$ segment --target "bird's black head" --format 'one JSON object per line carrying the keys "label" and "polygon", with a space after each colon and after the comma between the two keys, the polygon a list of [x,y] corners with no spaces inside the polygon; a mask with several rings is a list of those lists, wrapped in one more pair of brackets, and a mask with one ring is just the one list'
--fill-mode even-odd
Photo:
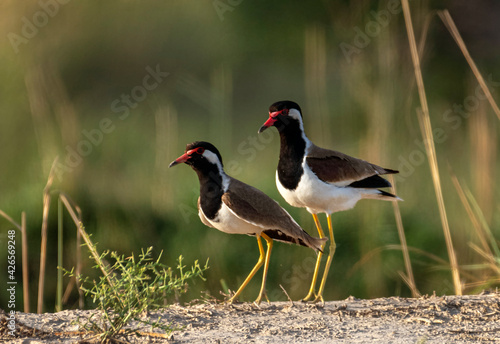
{"label": "bird's black head", "polygon": [[207,167],[210,165],[215,165],[220,166],[220,170],[223,167],[222,158],[219,152],[215,146],[210,143],[202,141],[197,141],[186,145],[185,153],[171,163],[169,166],[170,167],[174,166],[180,163],[185,163],[191,166],[196,170],[211,169]]}
{"label": "bird's black head", "polygon": [[274,126],[280,131],[284,130],[284,129],[291,121],[295,121],[302,122],[302,116],[300,106],[296,103],[292,101],[279,101],[272,104],[269,108],[269,117],[267,121],[261,127],[258,132],[260,133],[269,127]]}

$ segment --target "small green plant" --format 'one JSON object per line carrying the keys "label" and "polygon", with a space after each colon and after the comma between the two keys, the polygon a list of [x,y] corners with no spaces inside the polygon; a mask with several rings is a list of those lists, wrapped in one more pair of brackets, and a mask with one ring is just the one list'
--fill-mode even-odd
{"label": "small green plant", "polygon": [[[97,256],[97,250],[90,240],[85,240],[96,263],[95,268],[100,269],[103,274],[98,281],[89,281],[88,277],[77,276],[81,283],[81,288],[87,296],[91,296],[93,301],[102,314],[102,318],[96,321],[92,316],[84,327],[93,332],[97,332],[101,342],[111,342],[119,336],[125,336],[138,332],[132,328],[124,329],[131,319],[147,325],[164,330],[169,336],[175,329],[168,325],[160,325],[160,319],[154,323],[138,318],[147,311],[159,308],[165,305],[166,298],[170,295],[178,295],[187,291],[187,281],[194,278],[198,277],[204,280],[203,274],[208,268],[208,260],[202,268],[196,260],[191,268],[186,269],[183,263],[183,256],[179,256],[176,270],[160,263],[161,254],[155,261],[152,257],[152,247],[142,251],[137,258],[133,255],[126,257],[115,252],[106,251]],[[105,263],[110,257],[113,264]]]}

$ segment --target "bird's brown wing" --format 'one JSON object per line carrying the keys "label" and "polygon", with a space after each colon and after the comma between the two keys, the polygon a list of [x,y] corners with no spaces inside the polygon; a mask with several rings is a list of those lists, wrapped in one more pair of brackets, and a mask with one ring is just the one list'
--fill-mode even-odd
{"label": "bird's brown wing", "polygon": [[228,189],[222,196],[222,200],[234,214],[240,218],[261,228],[269,236],[274,239],[286,242],[294,243],[310,247],[319,251],[324,240],[314,238],[307,234],[279,204],[261,191],[231,177],[231,179]]}
{"label": "bird's brown wing", "polygon": [[349,156],[340,152],[324,149],[313,145],[306,159],[306,163],[315,175],[324,182],[333,183],[339,183],[345,185],[351,185],[355,187],[386,187],[391,185],[386,180],[377,176],[385,174],[398,173],[398,171],[386,169],[366,161]]}

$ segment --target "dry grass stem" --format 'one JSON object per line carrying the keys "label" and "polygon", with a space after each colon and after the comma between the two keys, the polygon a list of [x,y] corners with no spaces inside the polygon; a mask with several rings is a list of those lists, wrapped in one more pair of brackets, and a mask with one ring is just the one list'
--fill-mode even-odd
{"label": "dry grass stem", "polygon": [[484,287],[485,284],[489,284],[492,285],[498,283],[500,283],[500,278],[494,278],[496,279],[492,279],[485,281],[481,281],[469,283],[465,284],[465,287],[470,288]]}
{"label": "dry grass stem", "polygon": [[57,156],[52,165],[46,185],[44,189],[43,196],[43,213],[41,233],[41,239],[40,262],[39,279],[38,294],[37,309],[37,313],[43,313],[43,303],[44,285],[45,277],[46,259],[48,228],[48,217],[49,213],[51,196],[50,195],[50,191],[55,175],[55,167],[58,161],[58,157]]}
{"label": "dry grass stem", "polygon": [[480,223],[471,206],[464,191],[464,190],[460,184],[456,175],[452,174],[452,181],[469,218],[471,221],[476,232],[478,238],[484,250],[490,255],[492,255],[491,249],[488,244],[483,230],[481,227]]}
{"label": "dry grass stem", "polygon": [[414,65],[414,69],[422,110],[418,115],[421,130],[424,138],[426,152],[428,157],[440,214],[444,234],[451,266],[454,287],[456,295],[462,295],[462,288],[456,255],[453,245],[444,203],[440,180],[435,148],[433,139],[432,128],[430,121],[429,110],[423,80],[413,27],[408,0],[402,0],[402,5],[408,36],[412,59]]}
{"label": "dry grass stem", "polygon": [[[65,194],[61,193],[60,198],[72,218],[80,233],[88,247],[95,261],[99,261],[99,255],[95,248],[95,247],[91,241],[89,236],[83,228],[81,220],[81,215],[76,213],[74,209],[70,200]],[[108,276],[102,266],[101,270],[106,277]],[[80,209],[75,207],[77,211]]]}
{"label": "dry grass stem", "polygon": [[29,285],[28,262],[28,241],[27,236],[26,217],[26,213],[23,211],[21,214],[21,222],[22,244],[22,269],[23,289],[24,311],[25,313],[29,313],[30,306],[29,297]]}
{"label": "dry grass stem", "polygon": [[282,290],[287,297],[288,301],[292,304],[290,305],[293,305],[293,302],[289,295],[283,286],[281,284],[279,285]]}
{"label": "dry grass stem", "polygon": [[486,103],[481,102],[478,109],[469,120],[470,166],[473,178],[473,182],[475,193],[481,209],[489,223],[492,223],[495,204],[495,195],[497,178],[495,172],[497,165],[497,143],[496,125],[489,120],[487,107]]}
{"label": "dry grass stem", "polygon": [[5,211],[0,210],[0,216],[4,217],[7,220],[17,228],[18,230],[22,231],[22,226],[20,225],[8,215],[4,212]]}
{"label": "dry grass stem", "polygon": [[[82,268],[81,243],[81,233],[78,226],[76,230],[76,240],[75,244],[76,260],[75,272],[76,276],[80,276],[82,272]],[[76,278],[74,278],[78,292],[79,296],[79,308],[83,310],[84,304],[84,293],[82,289],[80,287],[80,281]],[[81,220],[81,211],[79,207],[76,207],[78,214],[78,216]]]}
{"label": "dry grass stem", "polygon": [[[436,255],[419,248],[408,246],[408,250],[415,253],[426,257],[436,262],[439,265],[430,269],[433,270],[442,270],[443,268],[448,269],[450,268],[450,263],[444,259]],[[460,268],[460,274],[464,276],[464,278],[473,280],[476,279],[475,276]],[[400,250],[402,249],[400,245],[387,245],[382,248],[388,250]]]}
{"label": "dry grass stem", "polygon": [[[427,15],[421,30],[420,37],[418,44],[418,51],[419,61],[421,61],[422,60],[424,51],[431,22],[434,17],[434,13]],[[415,86],[415,80],[413,77],[409,82],[409,92],[412,92]],[[406,101],[408,105],[406,106],[409,108],[412,101],[412,97],[408,97]]]}
{"label": "dry grass stem", "polygon": [[57,240],[57,265],[59,268],[57,269],[56,292],[56,312],[62,311],[63,287],[63,269],[62,271],[63,265],[63,240],[64,236],[63,233],[64,229],[63,222],[63,209],[61,200],[59,197],[58,202],[58,217]]}
{"label": "dry grass stem", "polygon": [[468,50],[448,10],[444,9],[446,10],[438,11],[438,14],[445,25],[456,42],[462,52],[473,72],[490,104],[498,118],[500,121],[500,110],[498,106],[494,100],[485,82],[474,61],[470,55]]}
{"label": "dry grass stem", "polygon": [[[75,275],[78,276],[81,274],[82,265],[81,254],[81,237],[80,226],[82,215],[80,207],[72,201],[70,197],[64,192],[59,192],[59,198],[63,203],[70,214],[74,223],[76,227],[76,246],[75,251],[76,256],[75,260],[76,262],[75,271]],[[75,279],[76,285],[79,295],[79,308],[82,309],[84,305],[84,294],[80,287],[80,281],[77,279]],[[64,295],[63,299],[66,297]]]}
{"label": "dry grass stem", "polygon": [[425,46],[426,45],[427,37],[432,20],[434,17],[435,13],[434,13],[427,15],[424,22],[420,36],[420,39],[418,45],[418,55],[420,60],[422,59]]}
{"label": "dry grass stem", "polygon": [[422,295],[418,294],[417,295],[417,296],[414,295],[414,291],[413,289],[414,285],[411,283],[413,283],[403,271],[398,271],[398,274],[406,285],[410,288],[412,292],[412,296],[415,297],[419,297]]}
{"label": "dry grass stem", "polygon": [[102,264],[102,260],[95,246],[90,239],[89,235],[86,232],[81,221],[81,215],[80,208],[75,205],[75,209],[77,210],[78,214],[76,213],[68,196],[61,192],[60,198],[63,203],[68,211],[78,229],[88,248],[93,258],[103,274],[107,280],[110,287],[115,285],[111,277],[108,273],[106,269]]}
{"label": "dry grass stem", "polygon": [[500,274],[500,267],[496,258],[492,255],[486,252],[479,247],[473,243],[470,243],[469,246],[481,256],[488,262],[488,265],[494,273],[499,274]]}
{"label": "dry grass stem", "polygon": [[498,242],[492,232],[488,224],[482,211],[474,197],[469,189],[464,189],[469,202],[481,225],[483,229],[487,239],[488,239],[494,256],[497,257],[498,263],[500,266],[500,249],[498,245]]}
{"label": "dry grass stem", "polygon": [[[412,297],[418,297],[421,295],[416,286],[415,282],[410,258],[407,244],[400,210],[398,202],[394,201],[392,203],[398,231],[399,239],[401,244],[404,261],[405,265],[406,273],[404,280],[410,289],[412,293]],[[397,194],[396,189],[395,182],[393,176],[389,174],[389,180],[392,185],[392,190],[393,194]]]}
{"label": "dry grass stem", "polygon": [[425,141],[426,152],[428,157],[437,200],[440,217],[443,230],[452,272],[453,279],[456,295],[462,295],[462,288],[460,280],[459,270],[455,250],[453,244],[444,202],[436,154],[429,115],[421,111],[418,111],[418,115],[421,131]]}
{"label": "dry grass stem", "polygon": [[[71,297],[71,292],[74,286],[75,286],[75,281],[78,279],[74,276],[72,277],[71,277],[65,290],[62,299],[62,303],[65,304],[68,302],[70,295]],[[79,308],[82,309],[82,307]]]}
{"label": "dry grass stem", "polygon": [[[365,264],[371,260],[377,255],[379,255],[382,251],[387,250],[394,250],[401,251],[403,246],[399,245],[391,244],[393,245],[385,245],[385,246],[376,248],[370,251],[363,255],[359,261],[355,263],[345,277],[350,278],[356,270],[357,270],[364,264]],[[447,261],[436,255],[415,247],[408,246],[408,250],[416,254],[424,256],[437,263],[437,266],[431,268],[431,270],[435,270],[450,269],[450,263]],[[465,278],[473,280],[476,279],[474,275],[467,272],[463,270],[460,270],[461,275]]]}

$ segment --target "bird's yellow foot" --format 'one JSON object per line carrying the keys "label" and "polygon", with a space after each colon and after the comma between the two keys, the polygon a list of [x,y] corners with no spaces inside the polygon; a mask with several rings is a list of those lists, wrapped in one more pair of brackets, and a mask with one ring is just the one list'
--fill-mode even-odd
{"label": "bird's yellow foot", "polygon": [[236,302],[237,298],[238,295],[234,295],[229,299],[224,302],[224,303],[230,305],[234,303],[232,302]]}
{"label": "bird's yellow foot", "polygon": [[266,297],[265,298],[269,304],[270,302],[267,296],[267,293],[263,292],[265,293],[260,293],[256,300],[253,302],[258,305],[259,305],[262,299],[262,297]]}
{"label": "bird's yellow foot", "polygon": [[324,306],[325,301],[324,303],[324,299],[322,295],[323,294],[319,294],[319,296],[318,294],[312,302],[313,303],[321,302]]}
{"label": "bird's yellow foot", "polygon": [[311,291],[300,301],[304,302],[313,301],[313,299],[315,300],[317,296],[314,291]]}

